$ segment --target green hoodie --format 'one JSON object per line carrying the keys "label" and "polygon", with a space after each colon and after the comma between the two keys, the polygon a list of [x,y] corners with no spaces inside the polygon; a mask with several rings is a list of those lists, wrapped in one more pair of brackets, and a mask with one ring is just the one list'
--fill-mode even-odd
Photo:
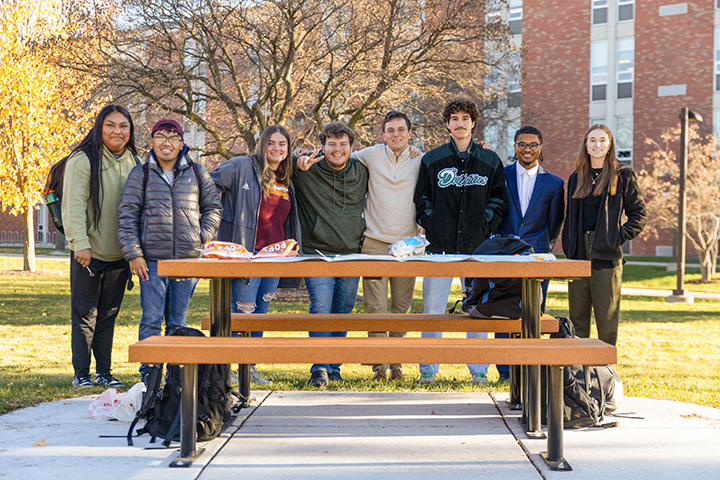
{"label": "green hoodie", "polygon": [[311,166],[308,171],[296,171],[292,177],[296,190],[299,217],[302,234],[302,248],[304,254],[315,254],[319,252],[332,255],[356,253],[360,251],[362,236],[365,229],[365,221],[363,216],[368,180],[368,169],[359,161],[351,157],[342,170],[332,170],[324,160]]}
{"label": "green hoodie", "polygon": [[92,223],[92,204],[89,191],[90,173],[90,162],[86,154],[81,151],[74,153],[68,160],[66,165],[63,185],[62,214],[67,241],[71,250],[76,251],[90,248],[93,258],[108,262],[116,261],[123,258],[117,235],[118,223],[117,210],[122,192],[129,174],[136,164],[135,155],[127,148],[121,157],[117,158],[103,146],[101,196],[101,215],[97,229]]}

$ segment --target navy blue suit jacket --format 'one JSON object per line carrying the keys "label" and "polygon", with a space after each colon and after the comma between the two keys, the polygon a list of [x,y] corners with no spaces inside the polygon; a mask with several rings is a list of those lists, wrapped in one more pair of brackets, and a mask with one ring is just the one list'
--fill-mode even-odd
{"label": "navy blue suit jacket", "polygon": [[509,201],[509,208],[505,213],[497,232],[503,236],[514,235],[519,236],[533,247],[536,253],[547,253],[551,252],[560,233],[565,213],[564,182],[561,178],[551,173],[540,166],[538,172],[536,181],[528,208],[523,218],[518,194],[517,175],[517,162],[505,167],[506,182]]}

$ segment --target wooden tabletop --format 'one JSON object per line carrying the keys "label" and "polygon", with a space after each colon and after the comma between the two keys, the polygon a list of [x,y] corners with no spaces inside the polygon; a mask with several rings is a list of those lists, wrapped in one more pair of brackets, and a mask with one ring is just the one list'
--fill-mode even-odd
{"label": "wooden tabletop", "polygon": [[451,262],[373,260],[329,261],[314,259],[282,263],[256,260],[187,259],[185,260],[159,260],[158,265],[158,275],[181,278],[284,277],[326,277],[343,276],[386,277],[454,277],[503,278],[574,278],[590,276],[590,261],[559,259],[555,260],[513,261],[472,261],[468,260]]}

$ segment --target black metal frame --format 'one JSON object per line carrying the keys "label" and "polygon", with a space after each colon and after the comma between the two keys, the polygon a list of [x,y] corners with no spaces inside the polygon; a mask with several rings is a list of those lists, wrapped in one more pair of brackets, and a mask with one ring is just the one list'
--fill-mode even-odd
{"label": "black metal frame", "polygon": [[[521,366],[511,366],[510,398],[509,403],[512,408],[522,404],[524,427],[529,438],[546,438],[541,428],[540,365]],[[197,364],[183,365],[182,388],[182,430],[180,455],[170,466],[188,467],[203,451],[196,448],[195,416],[197,400]],[[551,366],[548,381],[550,399],[548,411],[548,451],[542,454],[552,470],[572,470],[563,457],[562,376],[562,366]],[[231,303],[230,278],[211,278],[210,283],[210,336],[231,336]],[[541,279],[523,278],[522,285],[522,338],[540,338]],[[249,365],[241,364],[238,371],[239,389],[242,407],[248,406],[250,390]],[[241,336],[247,336],[248,332],[242,332]]]}

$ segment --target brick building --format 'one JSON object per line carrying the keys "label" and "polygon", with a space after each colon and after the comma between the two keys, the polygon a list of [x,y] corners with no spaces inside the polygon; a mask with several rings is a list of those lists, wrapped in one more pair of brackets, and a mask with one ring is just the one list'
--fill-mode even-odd
{"label": "brick building", "polygon": [[[699,126],[704,133],[720,132],[720,0],[677,2],[670,0],[570,0],[551,2],[536,0],[508,0],[508,9],[502,11],[518,45],[524,43],[527,51],[522,63],[525,78],[518,101],[509,95],[507,105],[516,104],[513,120],[502,128],[492,127],[484,132],[507,159],[512,156],[512,132],[522,124],[532,124],[543,132],[546,167],[566,180],[572,171],[581,140],[588,127],[595,123],[605,123],[614,134],[619,160],[639,171],[649,147],[645,143],[646,138],[658,139],[664,130],[679,125],[680,107],[687,107],[703,116],[705,122]],[[657,240],[635,240],[624,249],[636,255],[671,255],[675,233],[667,232]],[[491,110],[486,113],[485,124],[493,124]]]}

